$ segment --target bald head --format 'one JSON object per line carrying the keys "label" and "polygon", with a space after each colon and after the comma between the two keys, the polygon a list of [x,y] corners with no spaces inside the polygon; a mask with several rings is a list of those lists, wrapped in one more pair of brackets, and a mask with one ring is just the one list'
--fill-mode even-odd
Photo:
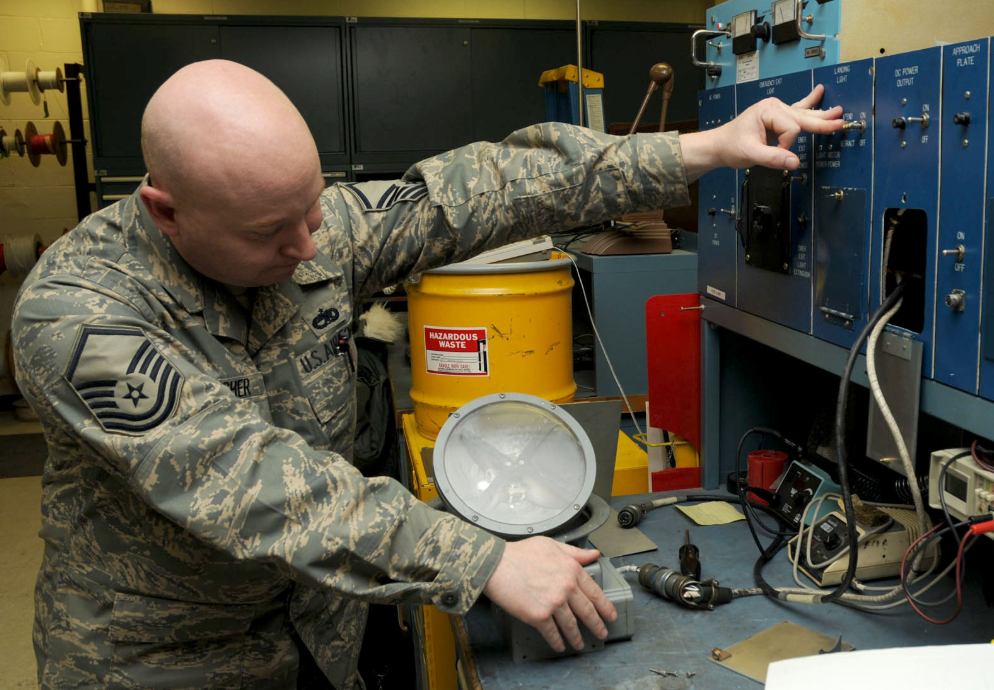
{"label": "bald head", "polygon": [[199,273],[225,284],[244,287],[262,286],[289,279],[300,262],[313,260],[317,252],[310,235],[324,222],[320,198],[324,188],[318,153],[310,131],[292,103],[272,82],[249,68],[228,61],[214,60],[188,65],[169,78],[149,100],[142,122],[142,148],[151,183],[140,188],[139,194],[158,229],[169,238],[181,257]]}
{"label": "bald head", "polygon": [[155,185],[169,191],[179,205],[210,203],[222,197],[243,197],[265,187],[292,185],[313,174],[319,165],[317,150],[307,125],[293,104],[279,88],[263,75],[237,63],[221,60],[211,60],[191,64],[181,69],[160,86],[148,103],[142,121],[142,147],[145,163]]}

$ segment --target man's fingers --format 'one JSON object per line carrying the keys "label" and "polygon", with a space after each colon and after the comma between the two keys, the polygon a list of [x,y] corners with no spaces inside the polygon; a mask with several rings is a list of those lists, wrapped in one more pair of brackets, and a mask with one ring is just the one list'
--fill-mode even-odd
{"label": "man's fingers", "polygon": [[771,131],[776,134],[780,146],[784,148],[791,148],[801,130],[800,126],[791,113],[778,109],[772,109],[763,114],[763,123],[767,131]]}
{"label": "man's fingers", "polygon": [[550,617],[533,624],[536,629],[542,636],[553,650],[560,652],[565,651],[565,645],[554,617]]}
{"label": "man's fingers", "polygon": [[600,556],[600,552],[595,549],[581,549],[581,548],[566,544],[561,544],[570,556],[572,556],[576,561],[582,565],[586,565],[596,560]]}
{"label": "man's fingers", "polygon": [[795,111],[793,115],[795,120],[806,130],[816,133],[825,134],[841,129],[844,122],[839,116],[841,115],[841,106],[839,106],[827,111]]}
{"label": "man's fingers", "polygon": [[[617,619],[617,612],[614,606],[603,591],[589,575],[584,571],[585,578],[580,581],[580,591],[587,601],[591,604],[593,609],[592,615],[597,617],[596,622],[602,624],[602,620],[612,622]],[[587,617],[581,616],[581,620],[589,627],[596,632],[596,629],[588,622]]]}
{"label": "man's fingers", "polygon": [[562,635],[575,650],[583,650],[583,640],[576,617],[571,609],[569,605],[563,605],[555,610],[553,617],[558,628]]}
{"label": "man's fingers", "polygon": [[824,92],[824,86],[818,83],[814,88],[807,96],[793,104],[791,107],[805,109],[814,108],[822,99]]}
{"label": "man's fingers", "polygon": [[753,161],[752,164],[770,168],[779,169],[795,170],[801,165],[796,154],[781,146],[774,146],[756,143],[754,146],[750,146],[742,152],[748,160]]}
{"label": "man's fingers", "polygon": [[843,111],[841,106],[835,106],[827,110],[810,110],[796,111],[806,122],[811,121],[811,118],[822,120],[834,120],[839,118]]}

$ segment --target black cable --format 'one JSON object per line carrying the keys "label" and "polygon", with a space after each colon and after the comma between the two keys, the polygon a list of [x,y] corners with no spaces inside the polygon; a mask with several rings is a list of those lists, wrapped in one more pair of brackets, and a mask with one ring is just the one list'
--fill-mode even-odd
{"label": "black cable", "polygon": [[760,556],[755,563],[753,573],[755,583],[769,596],[775,599],[782,599],[779,591],[768,583],[762,575],[762,568],[775,557],[777,553],[787,546],[788,542],[781,536],[777,536],[767,549],[763,550]]}
{"label": "black cable", "polygon": [[[944,482],[946,473],[950,465],[955,461],[964,457],[973,456],[969,450],[955,455],[943,462],[938,478],[938,490],[941,508],[947,525],[953,526],[954,522],[949,514],[945,497],[945,484]],[[959,534],[954,527],[952,530],[957,542],[963,537]]]}
{"label": "black cable", "polygon": [[[905,283],[898,284],[865,325],[851,348],[841,378],[837,403],[835,424],[836,436],[836,458],[838,466],[839,481],[847,527],[847,537],[851,545],[858,544],[855,515],[849,484],[845,442],[846,412],[849,384],[860,350],[875,326],[903,295]],[[837,600],[848,590],[855,575],[859,548],[850,548],[846,573],[835,589],[822,597],[821,603],[829,603]]]}

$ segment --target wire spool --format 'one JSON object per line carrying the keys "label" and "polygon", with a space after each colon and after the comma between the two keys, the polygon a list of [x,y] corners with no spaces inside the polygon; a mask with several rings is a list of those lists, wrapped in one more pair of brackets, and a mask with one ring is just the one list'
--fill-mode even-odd
{"label": "wire spool", "polygon": [[34,124],[30,121],[25,128],[28,154],[32,166],[39,167],[42,155],[55,155],[60,165],[65,166],[67,162],[67,150],[65,132],[60,122],[56,121],[51,134],[39,134]]}
{"label": "wire spool", "polygon": [[26,143],[20,130],[15,130],[14,135],[8,135],[6,131],[0,128],[0,158],[9,157],[15,153],[21,157],[23,157],[26,150]]}
{"label": "wire spool", "polygon": [[12,275],[26,275],[37,262],[39,249],[42,243],[39,234],[31,236],[6,236],[3,241],[3,259],[7,269]]}
{"label": "wire spool", "polygon": [[6,71],[7,64],[0,59],[0,102],[6,105],[10,105],[10,94],[16,92],[27,92],[33,103],[37,105],[41,103],[41,90],[39,86],[38,76],[39,70],[30,58],[26,63],[25,72],[14,72]]}
{"label": "wire spool", "polygon": [[57,68],[53,71],[37,71],[37,80],[39,88],[42,92],[52,89],[56,89],[63,93],[65,89],[65,81],[61,68]]}

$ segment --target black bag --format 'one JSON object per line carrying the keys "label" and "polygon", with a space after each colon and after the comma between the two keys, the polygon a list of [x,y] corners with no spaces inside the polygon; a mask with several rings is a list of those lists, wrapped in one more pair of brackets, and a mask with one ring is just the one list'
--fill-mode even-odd
{"label": "black bag", "polygon": [[381,341],[363,337],[355,337],[357,351],[356,412],[356,422],[353,453],[353,463],[366,476],[395,476],[397,447],[396,442],[396,433],[387,366],[387,345]]}

